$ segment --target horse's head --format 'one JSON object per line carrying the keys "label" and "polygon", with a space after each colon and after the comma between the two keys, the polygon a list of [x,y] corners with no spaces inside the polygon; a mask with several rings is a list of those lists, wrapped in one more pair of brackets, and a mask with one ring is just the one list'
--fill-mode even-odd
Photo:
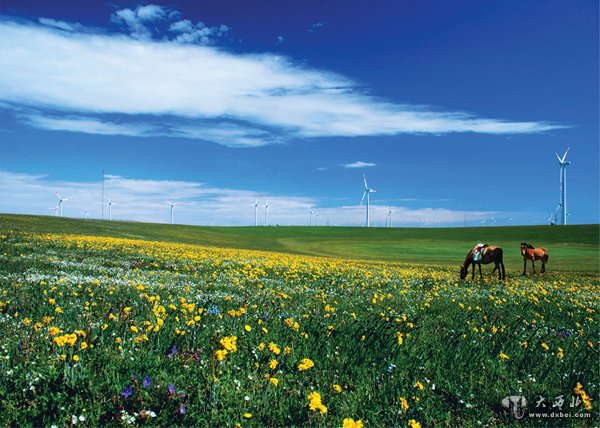
{"label": "horse's head", "polygon": [[461,265],[460,268],[460,279],[465,279],[468,273],[468,269],[463,265]]}
{"label": "horse's head", "polygon": [[525,255],[528,248],[529,247],[527,243],[526,242],[522,242],[521,245],[521,255],[523,256]]}

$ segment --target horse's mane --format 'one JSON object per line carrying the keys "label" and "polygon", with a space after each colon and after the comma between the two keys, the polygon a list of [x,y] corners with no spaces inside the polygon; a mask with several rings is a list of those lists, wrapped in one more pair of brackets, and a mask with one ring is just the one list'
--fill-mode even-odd
{"label": "horse's mane", "polygon": [[529,244],[527,244],[527,247],[530,249],[535,249],[535,247],[533,245]]}

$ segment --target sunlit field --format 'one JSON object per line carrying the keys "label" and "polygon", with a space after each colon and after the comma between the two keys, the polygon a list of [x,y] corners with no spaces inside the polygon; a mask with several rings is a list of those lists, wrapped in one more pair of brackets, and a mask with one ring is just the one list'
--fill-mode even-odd
{"label": "sunlit field", "polygon": [[[489,274],[483,281],[459,281],[456,269],[398,265],[100,237],[2,232],[0,264],[0,390],[2,426],[136,425],[257,426],[387,426],[530,425],[593,425],[598,415],[598,274],[549,273],[499,281]],[[502,404],[502,398],[513,395],[528,397],[530,411],[552,411],[557,397],[564,397],[562,411],[583,414],[583,418],[553,419],[528,416],[518,422]],[[548,408],[534,406],[543,397]]]}

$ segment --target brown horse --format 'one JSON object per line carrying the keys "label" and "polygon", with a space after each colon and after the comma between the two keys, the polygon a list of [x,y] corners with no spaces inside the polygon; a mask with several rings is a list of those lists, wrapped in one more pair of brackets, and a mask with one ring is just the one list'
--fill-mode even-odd
{"label": "brown horse", "polygon": [[543,274],[545,271],[545,266],[548,261],[549,257],[548,252],[545,248],[541,247],[540,248],[536,248],[525,242],[521,242],[521,255],[523,256],[524,264],[524,270],[522,275],[526,275],[526,270],[527,260],[531,260],[533,269],[533,273],[535,274],[535,266],[534,262],[537,260],[541,260],[542,264],[541,271]]}
{"label": "brown horse", "polygon": [[495,263],[495,266],[492,272],[493,274],[498,268],[498,279],[501,280],[505,279],[505,268],[503,262],[503,251],[501,247],[493,246],[486,246],[483,250],[483,254],[479,261],[473,261],[473,255],[476,249],[471,249],[468,253],[463,264],[460,267],[460,278],[465,279],[468,273],[468,269],[471,264],[473,265],[472,270],[472,279],[474,279],[475,271],[475,265],[479,266],[480,279],[483,279],[482,275],[481,264]]}

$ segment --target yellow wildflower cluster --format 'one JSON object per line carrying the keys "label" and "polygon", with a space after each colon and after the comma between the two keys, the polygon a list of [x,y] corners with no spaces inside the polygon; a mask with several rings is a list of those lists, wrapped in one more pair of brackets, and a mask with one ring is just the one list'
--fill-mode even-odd
{"label": "yellow wildflower cluster", "polygon": [[312,392],[308,395],[309,405],[309,409],[314,411],[318,411],[322,414],[326,414],[328,410],[326,406],[322,404],[321,397],[319,393],[315,391],[316,392]]}

